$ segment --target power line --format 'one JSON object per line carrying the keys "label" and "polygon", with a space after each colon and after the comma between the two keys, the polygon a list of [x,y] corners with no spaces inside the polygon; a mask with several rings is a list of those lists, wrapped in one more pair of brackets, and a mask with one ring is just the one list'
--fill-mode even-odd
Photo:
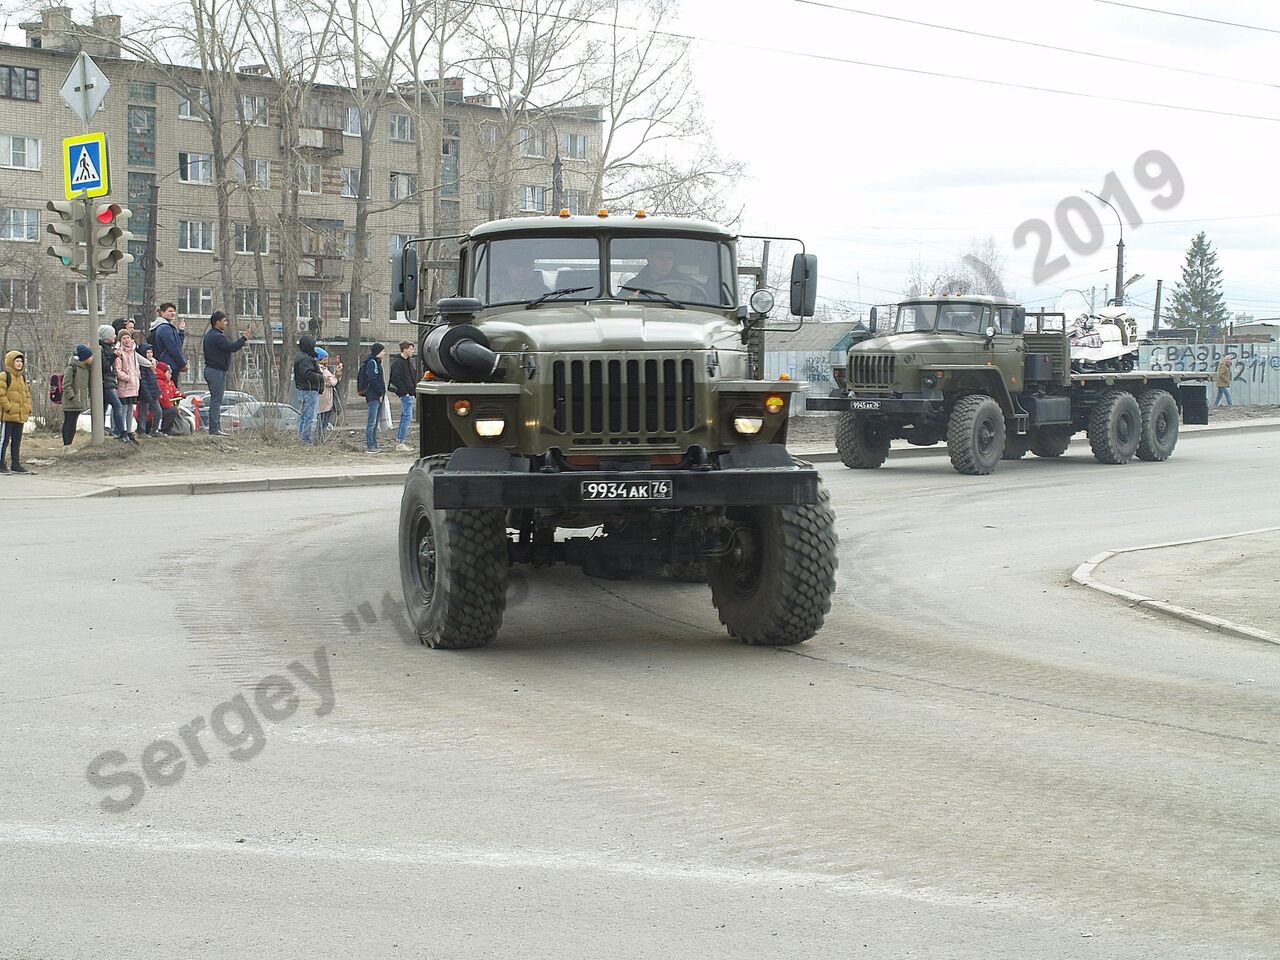
{"label": "power line", "polygon": [[791,0],[796,3],[807,6],[911,25],[985,39],[994,40],[1045,50],[1095,58],[1103,60],[1176,72],[1227,81],[1261,86],[1273,89],[1280,89],[1280,84],[1201,71],[1188,68],[1128,58],[999,35],[869,11],[845,7],[816,0]]}
{"label": "power line", "polygon": [[1210,18],[1121,2],[1117,0],[1093,0],[1097,3],[1155,14],[1237,28],[1275,34],[1280,34],[1280,29]]}
{"label": "power line", "polygon": [[[802,51],[796,51],[716,38],[708,38],[695,35],[606,22],[584,17],[561,14],[543,13],[546,18],[601,27],[639,32],[692,42],[710,43],[759,52],[779,54],[796,58],[885,70],[919,76],[960,81],[998,87],[1154,108],[1276,123],[1280,123],[1280,117],[1240,113],[1183,105],[1118,97],[1005,81],[974,77]],[[526,12],[499,4],[476,1],[473,5],[477,7],[517,13]]]}

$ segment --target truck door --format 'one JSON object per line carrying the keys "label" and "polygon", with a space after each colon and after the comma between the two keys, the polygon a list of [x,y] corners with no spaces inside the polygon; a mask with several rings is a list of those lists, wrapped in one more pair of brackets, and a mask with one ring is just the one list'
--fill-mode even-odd
{"label": "truck door", "polygon": [[1014,306],[999,306],[990,314],[991,318],[989,324],[984,319],[984,326],[994,327],[995,333],[992,344],[993,364],[999,368],[1003,379],[1010,393],[1020,393],[1023,388],[1023,351],[1022,338],[1013,335],[1012,326]]}

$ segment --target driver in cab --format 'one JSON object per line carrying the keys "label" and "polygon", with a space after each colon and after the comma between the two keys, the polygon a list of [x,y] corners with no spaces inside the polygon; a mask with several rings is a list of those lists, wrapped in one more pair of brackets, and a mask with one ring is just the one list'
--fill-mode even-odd
{"label": "driver in cab", "polygon": [[649,290],[679,300],[693,299],[699,286],[694,278],[675,268],[676,253],[673,246],[663,245],[655,248],[648,258],[646,265],[623,286],[628,299],[638,300],[653,299],[642,291]]}
{"label": "driver in cab", "polygon": [[548,289],[540,271],[534,270],[528,263],[508,262],[493,273],[490,283],[489,303],[500,303],[528,301],[547,293]]}

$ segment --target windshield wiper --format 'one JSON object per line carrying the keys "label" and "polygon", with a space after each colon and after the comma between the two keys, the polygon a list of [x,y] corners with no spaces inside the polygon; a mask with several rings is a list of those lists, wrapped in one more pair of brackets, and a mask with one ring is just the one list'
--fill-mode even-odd
{"label": "windshield wiper", "polygon": [[650,297],[657,298],[678,309],[685,309],[685,305],[673,299],[668,295],[659,291],[626,285],[621,285],[619,289],[626,290],[642,294]]}
{"label": "windshield wiper", "polygon": [[575,293],[583,292],[593,289],[591,285],[571,288],[563,288],[550,291],[538,297],[525,305],[525,309],[532,309],[538,305],[551,299]]}

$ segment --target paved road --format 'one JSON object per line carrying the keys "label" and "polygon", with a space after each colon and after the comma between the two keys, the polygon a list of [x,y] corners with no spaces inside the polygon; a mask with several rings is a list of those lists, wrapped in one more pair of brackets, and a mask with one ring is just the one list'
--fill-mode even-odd
{"label": "paved road", "polygon": [[[1279,940],[1280,653],[1156,617],[1068,583],[1071,568],[1102,549],[1279,523],[1280,436],[1259,433],[1188,444],[1168,464],[1099,467],[1077,450],[1063,461],[1005,464],[994,478],[961,478],[939,459],[902,460],[872,474],[825,469],[841,517],[841,590],[825,631],[789,652],[741,647],[724,639],[703,587],[592,582],[569,570],[542,577],[513,609],[501,642],[483,651],[443,654],[418,647],[398,629],[393,488],[118,501],[5,503],[0,519],[6,614],[0,636],[4,774],[0,781],[0,957],[747,957],[1274,958]],[[131,771],[154,740],[147,763],[169,786],[148,786],[131,809],[107,813],[99,802],[129,791],[90,787],[85,766],[101,752],[119,749]],[[279,674],[295,688],[296,713],[273,723],[262,715],[289,708],[288,691],[273,680],[258,703],[251,686]]]}

